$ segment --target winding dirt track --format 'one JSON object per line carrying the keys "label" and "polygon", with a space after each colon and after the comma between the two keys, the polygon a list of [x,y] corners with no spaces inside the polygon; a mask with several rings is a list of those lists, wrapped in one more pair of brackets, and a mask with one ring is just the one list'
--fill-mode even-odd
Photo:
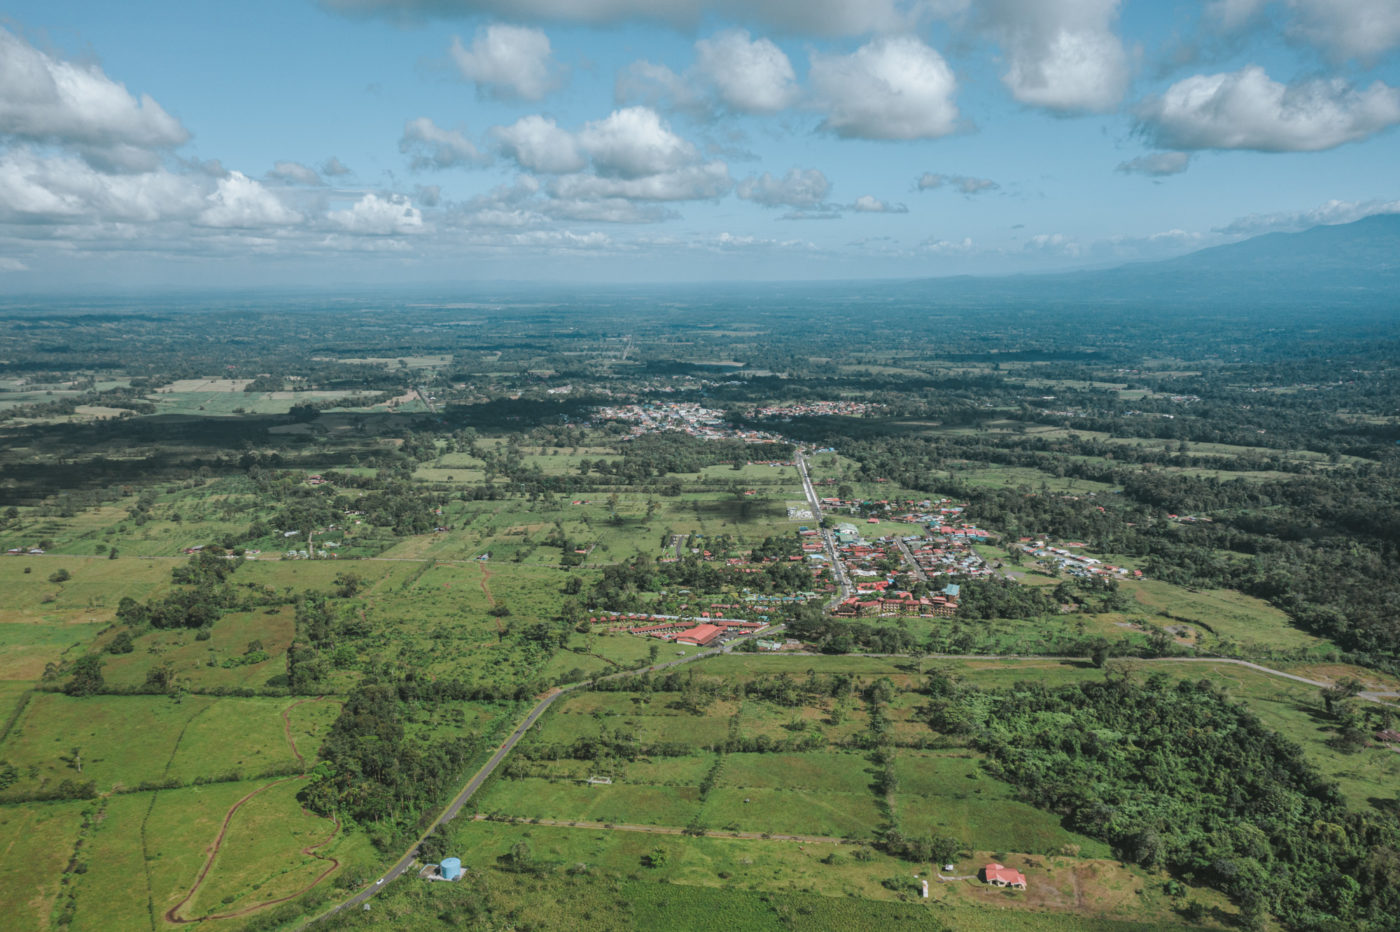
{"label": "winding dirt track", "polygon": [[[481,565],[482,577],[480,582],[480,586],[488,602],[489,607],[494,608],[496,604],[494,597],[489,587],[490,570],[483,564]],[[499,617],[494,618],[498,633],[498,639],[504,636],[504,627]]]}
{"label": "winding dirt track", "polygon": [[[183,917],[178,914],[196,895],[205,881],[220,851],[232,819],[243,805],[269,789],[290,781],[306,779],[307,773],[301,775],[279,779],[252,791],[237,801],[227,812],[218,834],[210,847],[205,861],[194,883],[183,899],[165,913],[163,918],[169,923],[178,924],[242,917],[259,910],[295,899],[317,886],[341,865],[338,859],[319,854],[317,850],[334,841],[342,826],[334,814],[328,817],[333,823],[332,831],[324,840],[300,849],[302,855],[329,862],[328,866],[306,886],[285,896],[250,905],[227,913],[209,914],[197,917]],[[299,765],[305,770],[305,759],[298,750],[291,732],[289,713],[302,703],[322,701],[325,696],[297,700],[281,712],[286,740]]]}

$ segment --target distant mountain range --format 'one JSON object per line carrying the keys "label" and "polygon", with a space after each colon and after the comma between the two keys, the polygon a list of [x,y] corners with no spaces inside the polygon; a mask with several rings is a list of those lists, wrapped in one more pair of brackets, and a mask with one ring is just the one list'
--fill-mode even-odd
{"label": "distant mountain range", "polygon": [[905,285],[959,303],[982,300],[1031,300],[1048,305],[1090,301],[1100,305],[1131,304],[1200,306],[1210,304],[1293,306],[1326,302],[1332,306],[1373,306],[1388,303],[1400,310],[1400,214],[1374,215],[1351,223],[1316,227],[1297,233],[1270,233],[1233,244],[1213,247],[1168,260],[1136,263],[1104,270],[991,278],[962,277],[919,281]]}

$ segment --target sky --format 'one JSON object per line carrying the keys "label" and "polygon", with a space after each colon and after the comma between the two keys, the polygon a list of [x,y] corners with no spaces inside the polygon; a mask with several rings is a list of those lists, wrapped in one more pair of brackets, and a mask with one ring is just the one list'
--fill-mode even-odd
{"label": "sky", "polygon": [[238,4],[11,0],[0,13],[0,294],[111,288],[386,286],[483,281],[629,282],[856,279],[1054,271],[1160,258],[1253,236],[1400,210],[1400,0],[246,0]]}

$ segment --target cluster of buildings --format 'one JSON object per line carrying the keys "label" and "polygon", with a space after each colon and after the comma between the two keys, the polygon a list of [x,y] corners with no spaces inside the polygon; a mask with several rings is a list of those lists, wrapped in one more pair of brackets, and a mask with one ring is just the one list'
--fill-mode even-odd
{"label": "cluster of buildings", "polygon": [[664,431],[677,431],[702,439],[735,439],[752,443],[780,441],[782,437],[765,431],[736,429],[724,422],[722,412],[689,402],[646,402],[648,403],[601,407],[597,411],[597,419],[627,422],[633,425],[629,433],[633,437]]}
{"label": "cluster of buildings", "polygon": [[1100,577],[1142,579],[1144,574],[1141,570],[1135,570],[1106,563],[1099,559],[1075,552],[1067,548],[1083,548],[1086,544],[1069,541],[1062,546],[1053,546],[1042,539],[1020,538],[1017,545],[1022,551],[1046,564],[1070,575],[1085,578]]}
{"label": "cluster of buildings", "polygon": [[967,524],[952,525],[943,523],[942,515],[924,515],[929,521],[924,534],[905,537],[885,537],[872,541],[862,539],[856,526],[848,523],[836,526],[833,538],[845,577],[851,581],[856,594],[838,604],[832,612],[839,617],[910,615],[929,617],[951,617],[957,613],[960,588],[958,584],[949,583],[935,593],[921,597],[894,588],[895,578],[902,572],[926,583],[940,576],[974,576],[991,575],[993,571],[972,546],[972,542],[988,539],[990,533]]}
{"label": "cluster of buildings", "polygon": [[816,401],[757,407],[753,411],[753,417],[774,417],[788,419],[795,417],[840,415],[845,416],[864,416],[868,413],[885,409],[885,405],[881,404],[849,401]]}
{"label": "cluster of buildings", "polygon": [[644,623],[629,625],[625,630],[632,634],[656,638],[674,643],[704,647],[723,642],[734,636],[759,631],[767,627],[766,623],[733,618],[711,617],[709,612],[702,612],[700,623],[696,624],[696,619],[670,615],[625,615],[621,613],[590,618],[590,622],[617,620]]}

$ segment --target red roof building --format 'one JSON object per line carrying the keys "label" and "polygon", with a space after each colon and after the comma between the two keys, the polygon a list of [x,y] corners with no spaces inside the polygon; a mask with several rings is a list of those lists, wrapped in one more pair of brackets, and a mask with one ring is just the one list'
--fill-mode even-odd
{"label": "red roof building", "polygon": [[724,631],[723,627],[711,624],[701,624],[677,635],[674,640],[678,643],[700,646],[707,646],[712,642]]}
{"label": "red roof building", "polygon": [[998,863],[988,863],[984,869],[984,873],[987,883],[995,886],[1022,889],[1026,889],[1027,883],[1025,876],[1021,872],[1005,867]]}

